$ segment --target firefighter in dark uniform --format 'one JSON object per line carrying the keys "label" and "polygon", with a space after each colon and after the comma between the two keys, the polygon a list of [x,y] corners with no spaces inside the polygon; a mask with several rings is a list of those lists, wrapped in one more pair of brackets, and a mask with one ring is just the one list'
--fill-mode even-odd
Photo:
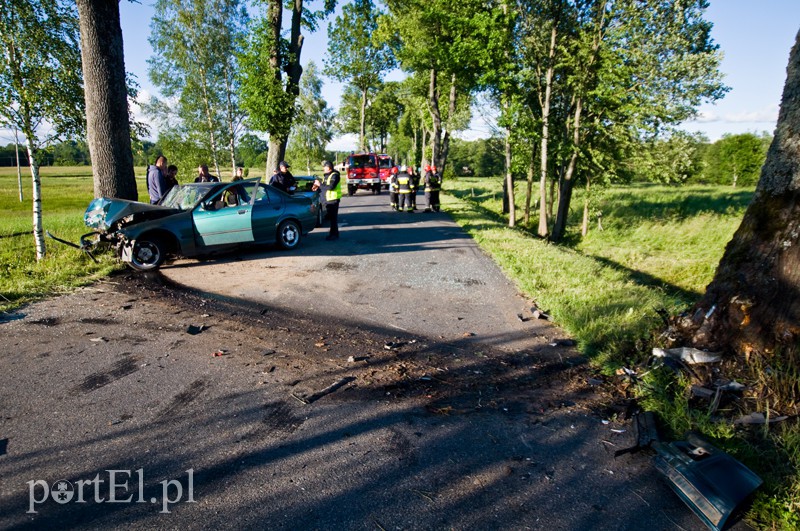
{"label": "firefighter in dark uniform", "polygon": [[414,186],[414,190],[410,196],[412,208],[412,210],[417,210],[416,200],[417,190],[419,189],[420,179],[420,175],[415,170],[413,166],[408,166],[407,170],[412,179]]}
{"label": "firefighter in dark uniform", "polygon": [[324,194],[327,205],[327,211],[330,224],[330,230],[329,235],[325,239],[330,241],[339,239],[338,218],[339,204],[342,196],[341,179],[339,172],[335,170],[331,162],[326,160],[322,162],[323,170],[323,178],[322,182],[321,193]]}
{"label": "firefighter in dark uniform", "polygon": [[442,178],[440,174],[436,172],[435,167],[426,166],[426,172],[424,178],[424,190],[427,203],[426,213],[431,211],[438,212],[440,209],[440,203],[439,198],[442,182]]}
{"label": "firefighter in dark uniform", "polygon": [[388,181],[390,196],[390,206],[394,211],[398,210],[398,185],[397,180],[398,170],[397,166],[393,166],[390,171],[390,175]]}
{"label": "firefighter in dark uniform", "polygon": [[411,197],[415,192],[414,182],[412,176],[407,171],[406,166],[401,167],[397,177],[398,190],[399,194],[398,210],[401,211],[413,212],[413,207],[411,201]]}

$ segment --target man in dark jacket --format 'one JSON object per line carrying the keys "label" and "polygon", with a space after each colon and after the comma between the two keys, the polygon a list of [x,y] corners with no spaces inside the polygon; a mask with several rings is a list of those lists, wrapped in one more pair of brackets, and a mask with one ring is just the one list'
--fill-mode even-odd
{"label": "man in dark jacket", "polygon": [[295,179],[289,170],[290,166],[286,161],[280,161],[278,170],[273,175],[269,183],[271,185],[282,190],[283,191],[290,194],[296,190],[296,181]]}
{"label": "man in dark jacket", "polygon": [[166,175],[167,167],[167,158],[161,154],[156,160],[155,164],[148,167],[146,183],[150,199],[150,204],[157,204],[167,191]]}
{"label": "man in dark jacket", "polygon": [[338,213],[340,200],[342,195],[341,184],[341,178],[339,172],[334,169],[333,164],[329,161],[325,160],[322,164],[324,173],[320,191],[321,195],[324,195],[327,205],[327,210],[330,223],[330,231],[325,240],[336,240],[339,238],[338,221]]}

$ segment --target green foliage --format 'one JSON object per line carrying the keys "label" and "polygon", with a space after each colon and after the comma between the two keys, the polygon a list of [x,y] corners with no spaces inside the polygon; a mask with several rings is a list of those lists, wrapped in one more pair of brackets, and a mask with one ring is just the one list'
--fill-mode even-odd
{"label": "green foliage", "polygon": [[245,167],[263,167],[266,163],[266,155],[268,147],[267,142],[252,134],[244,134],[237,145],[237,160]]}
{"label": "green foliage", "polygon": [[657,137],[643,140],[632,144],[627,162],[623,163],[620,172],[623,176],[630,176],[631,180],[639,182],[650,182],[666,184],[678,184],[690,181],[694,182],[701,173],[703,166],[704,145],[708,140],[701,134],[692,134],[680,131],[675,131],[665,139]]}
{"label": "green foliage", "polygon": [[216,163],[220,146],[230,148],[234,145],[241,129],[243,118],[238,99],[237,59],[248,20],[247,11],[238,0],[194,0],[188,3],[180,0],[157,0],[149,39],[155,54],[148,62],[150,78],[168,100],[150,104],[147,108],[148,114],[162,123],[162,129],[202,146],[206,152],[205,159]]}
{"label": "green foliage", "polygon": [[451,141],[449,160],[454,176],[498,176],[503,174],[504,168],[504,152],[503,139],[494,137],[487,139],[477,139],[473,141],[467,141],[456,139]]}
{"label": "green foliage", "polygon": [[300,95],[297,100],[298,114],[295,120],[287,151],[287,158],[299,163],[305,163],[307,171],[310,175],[312,165],[317,166],[325,155],[325,147],[331,140],[333,136],[333,110],[329,108],[322,95],[322,81],[317,72],[316,66],[312,61],[306,68],[302,77]]}
{"label": "green foliage", "polygon": [[772,140],[771,134],[763,133],[759,135],[751,133],[732,135],[725,135],[719,140],[708,146],[704,153],[703,170],[698,179],[703,182],[736,186],[754,186],[758,181],[762,167],[766,159],[767,150]]}
{"label": "green foliage", "polygon": [[[23,133],[38,155],[38,147],[48,145],[60,138],[82,136],[85,126],[85,106],[83,90],[77,11],[74,2],[56,0],[1,0],[0,5],[0,106],[0,125],[15,128]],[[42,132],[39,126],[45,119],[51,127]]]}

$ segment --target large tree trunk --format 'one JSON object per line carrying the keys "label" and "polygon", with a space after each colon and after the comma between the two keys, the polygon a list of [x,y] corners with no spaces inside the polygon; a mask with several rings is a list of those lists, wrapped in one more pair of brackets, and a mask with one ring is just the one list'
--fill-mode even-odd
{"label": "large tree trunk", "polygon": [[582,108],[582,98],[578,98],[576,102],[572,125],[573,129],[573,141],[572,152],[567,169],[563,177],[560,181],[558,207],[551,237],[551,241],[559,242],[565,234],[571,199],[575,178],[575,174],[580,147],[581,140],[580,133],[580,127]]}
{"label": "large tree trunk", "polygon": [[698,348],[723,349],[747,356],[756,352],[766,356],[775,353],[786,355],[800,344],[800,32],[790,57],[776,132],[768,153],[754,197],[745,214],[741,224],[726,249],[716,273],[704,296],[688,317],[678,320],[678,326],[686,340]]}
{"label": "large tree trunk", "polygon": [[126,79],[123,51],[123,44],[118,1],[88,0],[77,0],[80,19],[81,49],[87,120],[87,139],[92,163],[94,179],[94,193],[96,197],[106,196],[132,200],[138,199],[130,137],[130,128]]}

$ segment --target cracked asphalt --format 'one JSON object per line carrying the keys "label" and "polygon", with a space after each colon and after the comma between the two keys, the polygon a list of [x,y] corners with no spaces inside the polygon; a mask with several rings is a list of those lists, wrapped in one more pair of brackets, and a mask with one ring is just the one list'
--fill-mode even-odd
{"label": "cracked asphalt", "polygon": [[554,324],[531,318],[532,306],[446,214],[389,212],[387,196],[359,195],[343,198],[340,241],[325,242],[326,228],[314,230],[294,253],[259,248],[199,261],[180,260],[151,275],[125,273],[74,292],[35,303],[0,317],[0,333],[4,347],[0,360],[0,529],[66,528],[457,529],[656,530],[705,528],[658,476],[645,453],[613,458],[614,451],[632,445],[633,435],[618,396],[595,375]]}

